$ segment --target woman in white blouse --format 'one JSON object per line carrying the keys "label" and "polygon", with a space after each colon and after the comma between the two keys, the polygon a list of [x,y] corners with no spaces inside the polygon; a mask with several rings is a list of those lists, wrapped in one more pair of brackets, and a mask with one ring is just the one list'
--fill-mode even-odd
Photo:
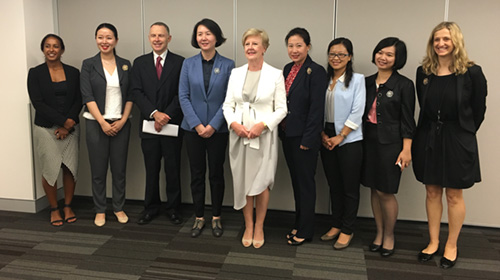
{"label": "woman in white blouse", "polygon": [[[242,238],[242,243],[245,248],[252,245],[256,248],[262,247],[264,243],[264,234],[263,227],[269,199],[269,190],[273,187],[277,163],[277,126],[286,114],[286,96],[282,72],[264,62],[264,54],[269,44],[269,38],[265,31],[252,28],[244,33],[242,42],[248,63],[238,68],[233,69],[229,80],[227,93],[223,108],[224,115],[230,129],[229,150],[229,156],[234,186],[234,208],[238,210],[242,208],[245,220],[245,231]],[[254,222],[254,202],[256,210],[256,218]]]}
{"label": "woman in white blouse", "polygon": [[126,167],[128,146],[130,131],[130,122],[128,121],[133,103],[128,91],[129,85],[130,62],[117,56],[115,48],[118,41],[117,29],[110,23],[102,23],[97,28],[95,34],[97,46],[100,51],[97,55],[83,61],[80,78],[80,84],[83,102],[86,106],[86,111],[83,115],[86,120],[86,138],[92,177],[92,189],[96,215],[94,222],[99,227],[105,225],[106,195],[106,177],[109,164],[112,174],[112,202],[114,213],[120,223],[125,223],[129,220],[123,209],[125,198]]}
{"label": "woman in white blouse", "polygon": [[322,143],[321,156],[325,173],[330,189],[332,213],[332,225],[330,230],[322,236],[320,240],[327,241],[337,239],[333,247],[338,250],[348,247],[354,235],[353,228],[356,219],[359,203],[359,194],[363,149],[362,145],[363,135],[361,127],[365,104],[366,95],[365,80],[362,74],[354,73],[352,65],[353,49],[351,41],[346,38],[337,38],[328,45],[328,65],[327,70],[330,85],[327,90],[325,104],[325,127],[322,133]]}

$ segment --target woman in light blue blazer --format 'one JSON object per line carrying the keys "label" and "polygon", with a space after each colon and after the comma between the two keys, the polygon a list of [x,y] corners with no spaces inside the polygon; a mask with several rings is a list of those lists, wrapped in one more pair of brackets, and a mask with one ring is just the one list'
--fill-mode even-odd
{"label": "woman in light blue blazer", "polygon": [[333,246],[338,250],[348,247],[353,237],[353,227],[356,219],[359,203],[359,193],[363,152],[362,141],[363,137],[362,130],[362,117],[364,112],[366,93],[364,76],[353,72],[352,64],[353,48],[351,41],[346,38],[337,38],[328,45],[328,57],[329,63],[327,69],[329,81],[329,86],[326,92],[325,107],[325,127],[322,133],[322,143],[321,156],[324,169],[330,189],[332,213],[332,228],[320,238],[325,242],[339,237]]}
{"label": "woman in light blue blazer", "polygon": [[203,19],[194,26],[191,43],[193,47],[201,49],[200,53],[185,60],[182,67],[179,86],[179,98],[184,117],[181,127],[185,132],[186,145],[190,164],[191,176],[191,189],[196,218],[191,231],[191,236],[196,238],[200,235],[205,224],[204,214],[205,200],[205,180],[207,156],[208,156],[209,176],[212,205],[212,234],[216,237],[222,236],[223,232],[220,215],[225,187],[223,169],[225,158],[225,153],[228,141],[228,129],[222,111],[222,107],[226,94],[229,77],[234,66],[234,61],[222,56],[216,51],[216,47],[222,45],[226,40],[219,25],[211,19]]}

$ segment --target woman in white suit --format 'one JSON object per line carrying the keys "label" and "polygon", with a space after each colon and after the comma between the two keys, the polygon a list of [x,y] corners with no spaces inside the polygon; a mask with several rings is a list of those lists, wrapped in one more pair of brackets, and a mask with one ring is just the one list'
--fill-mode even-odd
{"label": "woman in white suit", "polygon": [[[269,44],[269,38],[265,31],[252,28],[244,33],[242,42],[248,63],[238,68],[233,69],[229,81],[227,93],[223,108],[223,112],[230,129],[229,147],[229,156],[234,185],[234,208],[238,210],[242,208],[245,220],[245,231],[242,238],[243,247],[253,246],[259,249],[264,243],[264,234],[263,227],[269,199],[269,191],[273,186],[277,163],[277,127],[286,114],[286,96],[282,71],[264,63],[264,54]],[[256,220],[253,219],[254,201],[256,210]]]}

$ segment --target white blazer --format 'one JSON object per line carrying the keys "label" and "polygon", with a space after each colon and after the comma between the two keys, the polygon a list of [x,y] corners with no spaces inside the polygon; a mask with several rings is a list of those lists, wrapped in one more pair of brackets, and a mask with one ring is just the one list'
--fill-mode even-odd
{"label": "white blazer", "polygon": [[[245,102],[242,96],[243,88],[248,69],[248,64],[233,69],[230,76],[228,86],[226,97],[223,106],[223,113],[228,125],[229,130],[232,122],[236,122],[243,125],[249,130],[255,123],[264,122],[270,131],[273,131],[287,114],[286,99],[286,95],[282,71],[271,66],[264,62],[262,68],[256,96],[253,103]],[[243,124],[243,115],[247,113],[251,121]],[[253,142],[258,145],[258,141]]]}

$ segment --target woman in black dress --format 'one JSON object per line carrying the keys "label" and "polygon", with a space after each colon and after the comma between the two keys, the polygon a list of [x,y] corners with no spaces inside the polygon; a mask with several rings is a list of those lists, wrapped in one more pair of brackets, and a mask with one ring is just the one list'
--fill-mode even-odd
{"label": "woman in black dress", "polygon": [[398,213],[398,204],[395,195],[398,191],[401,173],[411,162],[411,147],[413,135],[415,131],[414,111],[415,107],[415,89],[412,81],[404,76],[400,75],[397,71],[405,65],[407,56],[406,46],[404,42],[394,37],[388,37],[378,43],[373,52],[372,61],[378,68],[378,72],[366,78],[366,104],[363,118],[364,130],[364,155],[361,184],[371,188],[371,204],[377,228],[377,234],[369,249],[373,252],[380,251],[381,256],[388,257],[394,253],[394,230]]}
{"label": "woman in black dress", "polygon": [[465,216],[465,205],[462,193],[463,189],[469,188],[481,180],[480,173],[476,133],[484,119],[487,90],[486,80],[480,67],[469,60],[464,45],[463,35],[457,24],[452,22],[442,22],[434,28],[428,41],[426,54],[421,67],[417,68],[416,86],[418,99],[421,109],[412,151],[416,179],[426,185],[426,206],[429,228],[430,242],[418,255],[418,261],[423,262],[431,260],[434,254],[439,251],[439,241],[440,225],[443,207],[442,202],[443,189],[445,189],[447,204],[449,230],[448,237],[440,263],[440,267],[449,268],[454,266],[458,257],[457,241]]}

